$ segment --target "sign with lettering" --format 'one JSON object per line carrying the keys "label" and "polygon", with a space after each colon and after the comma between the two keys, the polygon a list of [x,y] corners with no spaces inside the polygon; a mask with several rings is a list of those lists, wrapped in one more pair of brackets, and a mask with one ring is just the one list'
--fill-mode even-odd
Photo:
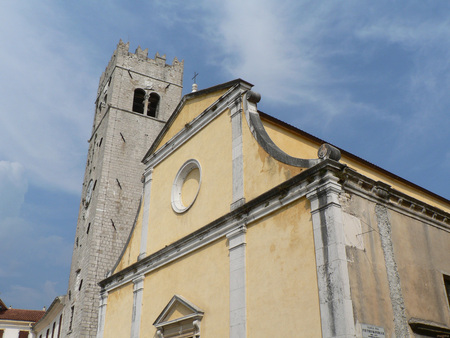
{"label": "sign with lettering", "polygon": [[372,325],[365,324],[361,324],[362,333],[362,337],[365,338],[385,338],[385,333],[384,328]]}

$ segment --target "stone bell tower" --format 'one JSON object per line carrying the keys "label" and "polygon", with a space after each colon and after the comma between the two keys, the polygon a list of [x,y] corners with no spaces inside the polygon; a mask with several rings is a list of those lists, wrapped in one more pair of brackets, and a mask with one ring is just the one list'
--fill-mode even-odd
{"label": "stone bell tower", "polygon": [[129,53],[129,45],[120,41],[108,65],[100,78],[95,108],[94,122],[90,139],[72,259],[66,307],[65,306],[62,336],[79,337],[96,337],[100,289],[97,284],[115,264],[125,244],[136,216],[142,191],[141,177],[144,170],[141,160],[181,99],[184,61],[173,60],[172,65],[166,64],[166,57],[157,53],[154,59],[148,58],[148,51],[138,47],[134,53]]}

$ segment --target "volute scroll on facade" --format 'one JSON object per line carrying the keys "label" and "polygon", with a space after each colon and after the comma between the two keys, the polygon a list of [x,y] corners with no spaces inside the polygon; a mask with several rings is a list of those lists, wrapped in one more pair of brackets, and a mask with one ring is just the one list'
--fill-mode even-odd
{"label": "volute scroll on facade", "polygon": [[321,162],[326,159],[331,159],[336,161],[340,161],[341,155],[339,149],[329,144],[322,144],[318,151],[318,159],[306,159],[294,157],[289,155],[279,148],[271,139],[265,129],[258,113],[256,105],[261,100],[261,95],[253,91],[249,90],[244,97],[244,109],[247,122],[250,129],[254,137],[258,143],[270,156],[283,163],[298,167],[309,168]]}

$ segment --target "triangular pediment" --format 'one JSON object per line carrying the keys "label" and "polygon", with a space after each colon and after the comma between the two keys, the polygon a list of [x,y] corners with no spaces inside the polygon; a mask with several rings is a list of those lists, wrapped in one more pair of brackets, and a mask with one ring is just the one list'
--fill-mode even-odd
{"label": "triangular pediment", "polygon": [[157,318],[153,324],[157,327],[161,327],[167,325],[191,319],[193,320],[202,318],[204,313],[200,308],[190,302],[179,295],[174,295],[170,301],[163,310]]}
{"label": "triangular pediment", "polygon": [[[185,95],[174,112],[166,123],[149,150],[143,158],[143,162],[146,163],[152,154],[165,144],[171,140],[185,128],[190,129],[194,120],[201,120],[202,116],[212,112],[218,107],[218,103],[223,101],[236,87],[241,87],[250,89],[253,85],[241,79],[237,79],[232,81]],[[189,107],[191,104],[194,108]]]}

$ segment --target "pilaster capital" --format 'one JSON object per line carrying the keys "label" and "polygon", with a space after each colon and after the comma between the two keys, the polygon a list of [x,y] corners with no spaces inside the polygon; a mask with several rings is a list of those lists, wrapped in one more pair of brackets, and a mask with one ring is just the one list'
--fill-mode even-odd
{"label": "pilaster capital", "polygon": [[144,283],[145,277],[144,275],[140,275],[132,280],[133,284],[133,292],[137,292],[143,289],[144,287]]}
{"label": "pilaster capital", "polygon": [[311,201],[311,209],[312,211],[316,210],[319,206],[322,207],[329,204],[333,203],[339,205],[339,195],[342,191],[342,187],[340,183],[338,183],[339,179],[332,171],[328,171],[325,175],[321,176],[315,176],[314,181],[307,185],[307,191],[306,195],[307,199]]}
{"label": "pilaster capital", "polygon": [[102,290],[100,294],[100,306],[106,306],[107,304],[108,295],[108,291],[104,290]]}
{"label": "pilaster capital", "polygon": [[152,167],[148,167],[144,172],[144,179],[143,177],[144,184],[148,184],[152,179],[152,176],[154,168]]}
{"label": "pilaster capital", "polygon": [[244,245],[246,244],[245,235],[247,231],[246,222],[244,221],[236,228],[227,233],[226,236],[229,242],[229,250],[231,250],[239,246]]}
{"label": "pilaster capital", "polygon": [[230,103],[229,107],[231,115],[231,118],[234,118],[236,115],[241,113],[242,112],[242,108],[241,103],[242,103],[242,99],[239,95],[238,97]]}

